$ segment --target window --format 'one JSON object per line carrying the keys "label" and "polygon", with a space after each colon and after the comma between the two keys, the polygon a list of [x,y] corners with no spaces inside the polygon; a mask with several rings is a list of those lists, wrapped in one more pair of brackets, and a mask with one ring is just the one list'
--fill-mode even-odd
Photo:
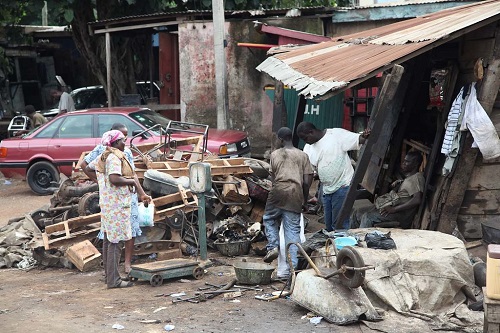
{"label": "window", "polygon": [[[139,111],[130,114],[130,117],[138,122],[142,125],[147,128],[151,128],[153,126],[157,124],[161,124],[162,127],[166,127],[168,124],[170,120],[167,118],[151,110],[147,109]],[[158,134],[159,134],[159,129],[158,131],[154,131]]]}
{"label": "window", "polygon": [[115,114],[99,114],[98,117],[98,134],[100,138],[105,132],[110,130],[113,124],[118,123],[124,124],[127,128],[129,132],[129,136],[131,136],[133,131],[138,130],[144,130],[142,128],[127,117],[123,115]]}
{"label": "window", "polygon": [[52,138],[61,124],[63,120],[62,118],[59,118],[52,121],[42,130],[37,134],[34,136],[37,138]]}
{"label": "window", "polygon": [[60,126],[57,137],[62,138],[92,138],[92,115],[73,115],[65,117],[62,125]]}

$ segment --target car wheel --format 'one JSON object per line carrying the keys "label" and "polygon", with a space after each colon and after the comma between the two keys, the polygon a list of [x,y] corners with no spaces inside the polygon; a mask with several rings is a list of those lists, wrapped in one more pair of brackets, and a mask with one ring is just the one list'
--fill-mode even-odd
{"label": "car wheel", "polygon": [[52,186],[51,183],[54,182],[59,182],[59,174],[56,168],[52,163],[45,161],[35,162],[28,170],[27,175],[27,181],[32,191],[36,193],[41,195],[50,194],[48,188]]}

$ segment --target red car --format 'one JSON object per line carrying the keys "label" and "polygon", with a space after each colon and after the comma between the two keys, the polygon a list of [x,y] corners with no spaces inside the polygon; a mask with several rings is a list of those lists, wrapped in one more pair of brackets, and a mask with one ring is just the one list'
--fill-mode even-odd
{"label": "red car", "polygon": [[[129,136],[147,130],[159,123],[164,130],[168,125],[170,120],[151,110],[145,108],[129,107],[115,107],[84,110],[67,113],[52,120],[21,138],[15,138],[5,139],[0,142],[0,170],[5,177],[25,177],[31,189],[38,194],[45,194],[53,181],[58,181],[60,172],[66,175],[71,175],[73,162],[78,161],[82,152],[92,150],[100,141],[103,133],[109,130],[114,123],[124,123],[128,129]],[[223,157],[250,156],[250,146],[246,133],[241,131],[208,129],[207,150],[212,153]],[[134,138],[135,145],[160,141],[159,126],[155,130],[149,131],[145,135]],[[196,134],[173,131],[171,138],[193,136]]]}

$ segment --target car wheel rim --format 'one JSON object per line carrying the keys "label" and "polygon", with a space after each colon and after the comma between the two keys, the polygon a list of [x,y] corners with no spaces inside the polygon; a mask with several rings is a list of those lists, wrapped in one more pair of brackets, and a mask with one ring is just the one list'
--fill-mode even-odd
{"label": "car wheel rim", "polygon": [[37,184],[41,187],[45,188],[49,187],[50,184],[53,180],[53,178],[51,174],[48,170],[40,170],[35,173],[35,180]]}

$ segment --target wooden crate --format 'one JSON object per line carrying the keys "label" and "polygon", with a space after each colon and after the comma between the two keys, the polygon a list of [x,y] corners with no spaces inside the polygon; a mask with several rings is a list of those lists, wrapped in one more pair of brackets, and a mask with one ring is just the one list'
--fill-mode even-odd
{"label": "wooden crate", "polygon": [[80,271],[84,272],[92,269],[95,267],[99,266],[101,259],[101,254],[89,240],[84,241],[76,244],[68,248],[66,252],[66,255],[69,259]]}
{"label": "wooden crate", "polygon": [[488,333],[500,333],[500,300],[495,300],[491,299],[486,296],[486,288],[483,288],[484,302],[483,300],[484,306],[484,328],[483,332]]}

